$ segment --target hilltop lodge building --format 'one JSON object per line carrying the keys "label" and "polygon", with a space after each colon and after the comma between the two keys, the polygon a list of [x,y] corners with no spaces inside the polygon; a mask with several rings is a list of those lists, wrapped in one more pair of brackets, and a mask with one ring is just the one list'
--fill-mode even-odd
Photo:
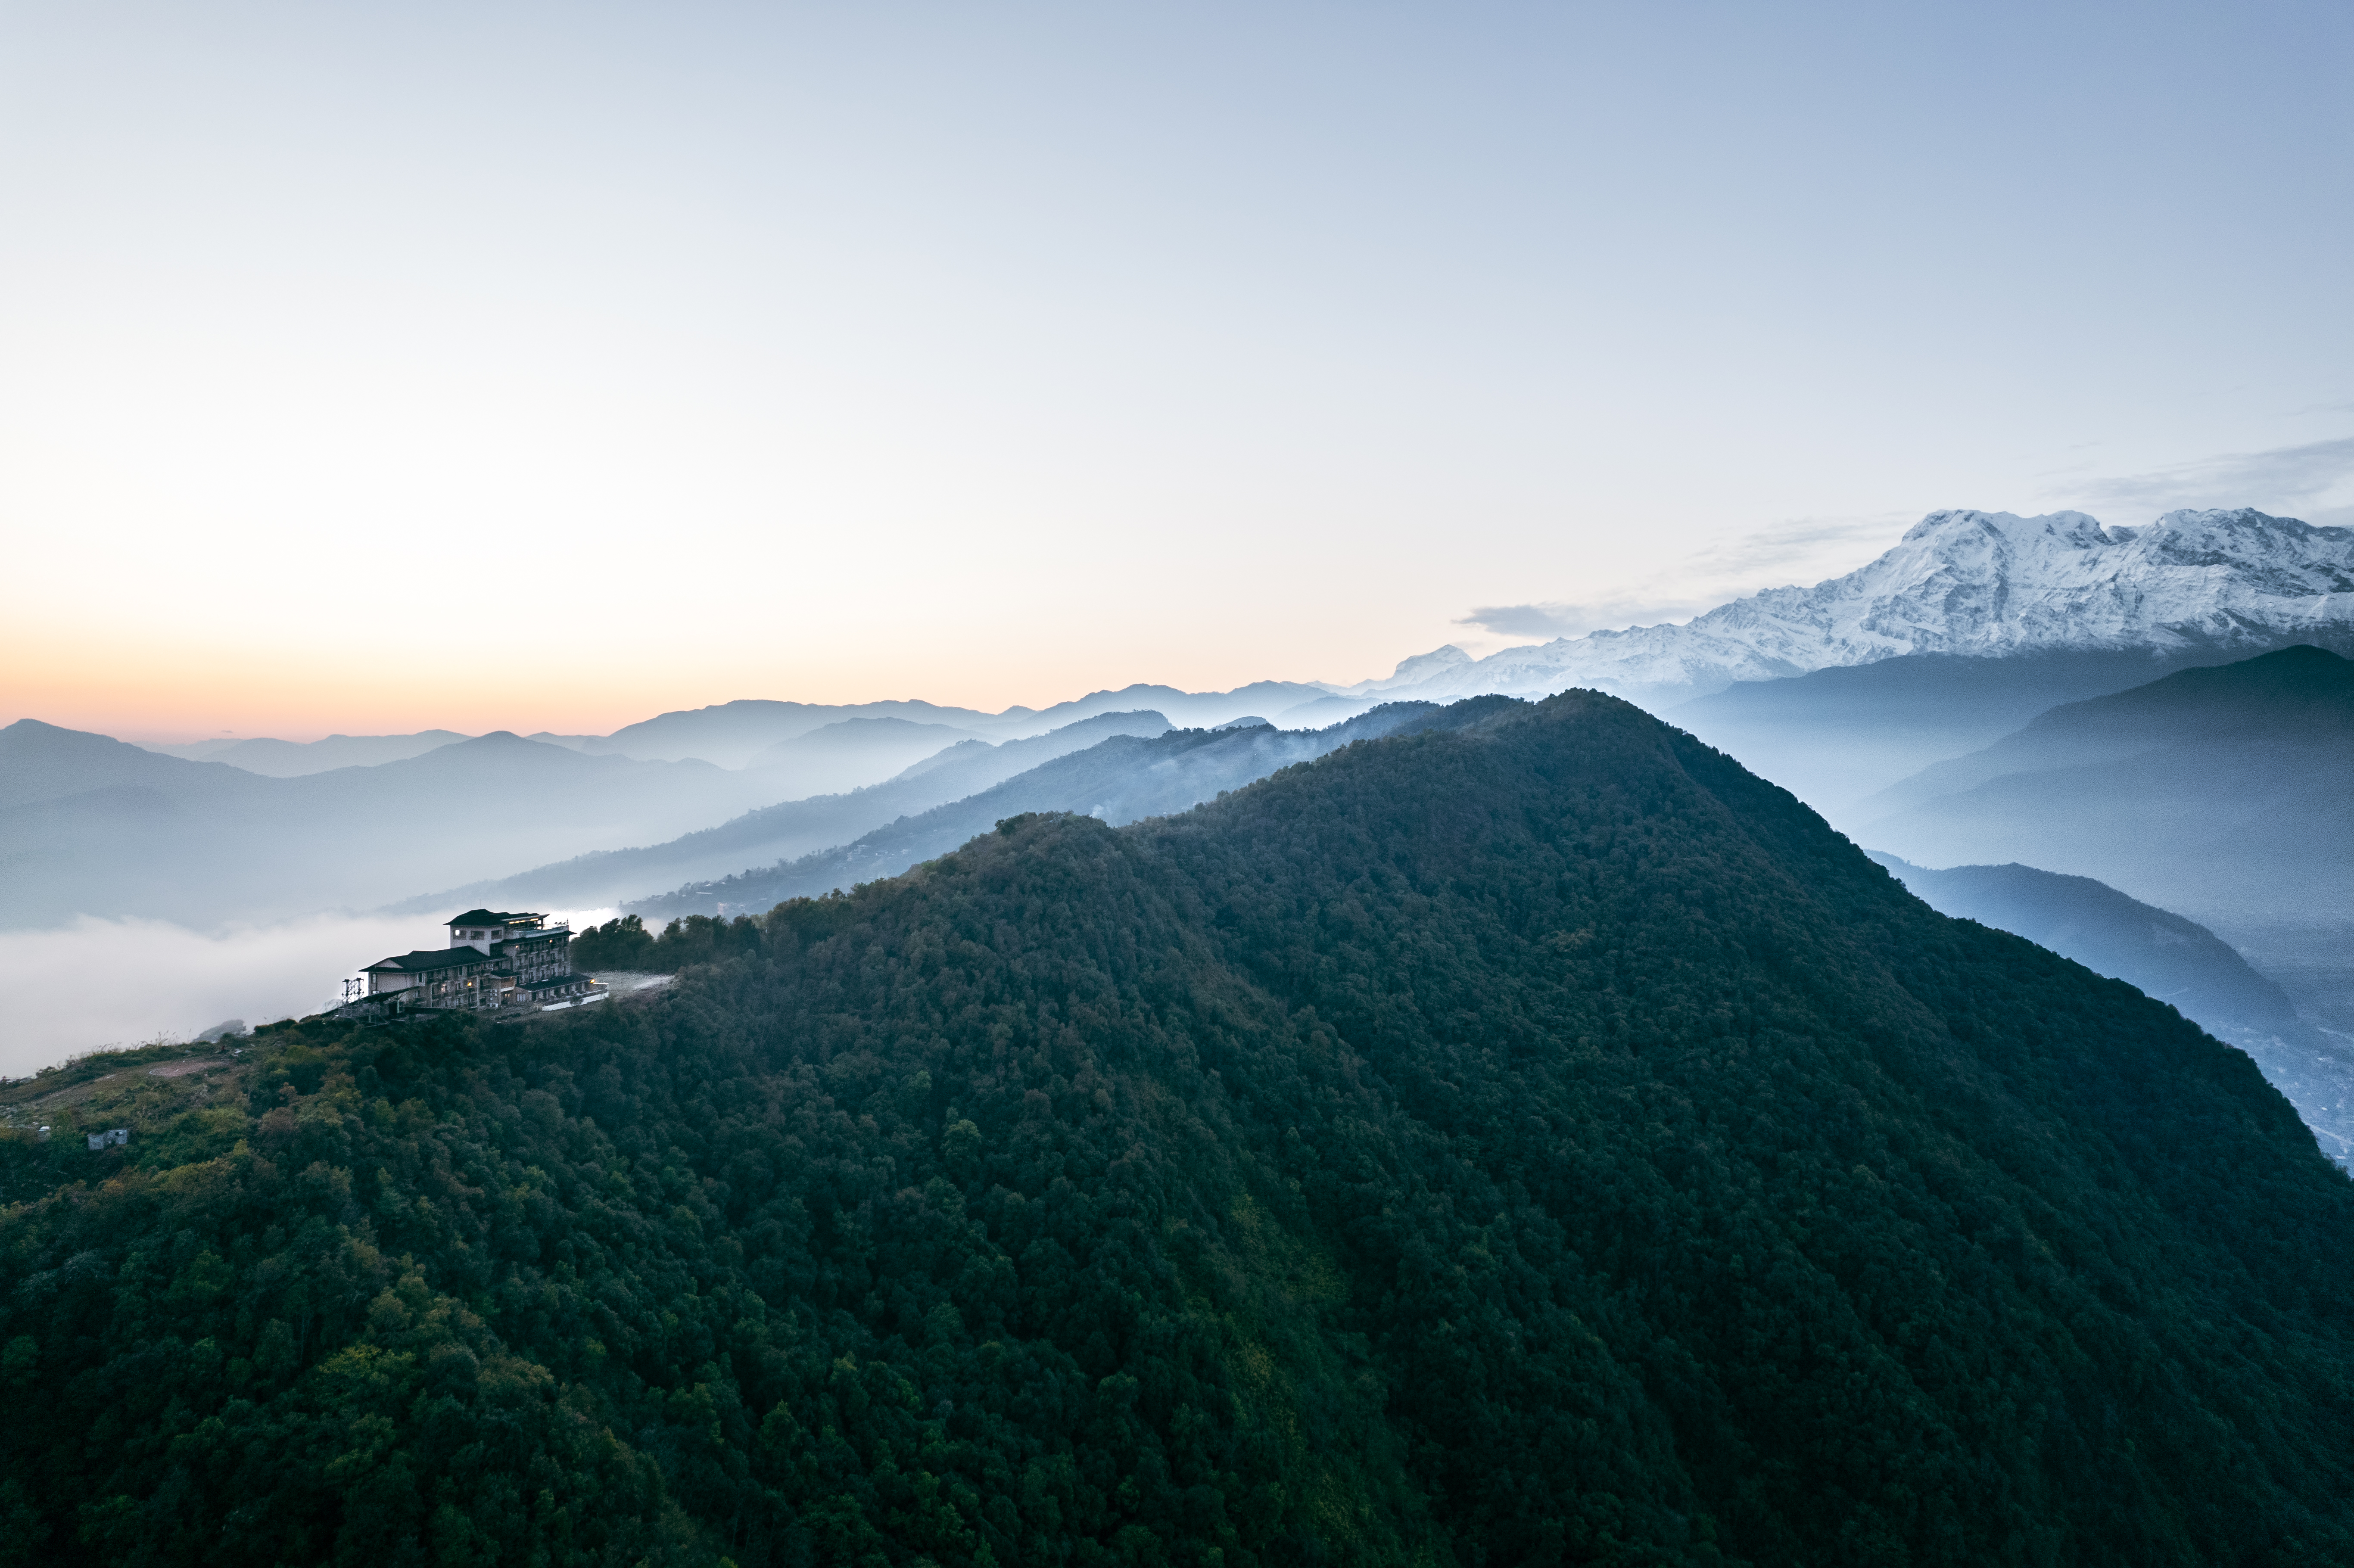
{"label": "hilltop lodge building", "polygon": [[605,994],[589,977],[574,973],[569,957],[570,926],[533,912],[495,912],[477,907],[449,919],[450,945],[444,949],[419,949],[379,960],[365,969],[366,998],[401,1011],[484,1010],[513,1006],[566,1007]]}

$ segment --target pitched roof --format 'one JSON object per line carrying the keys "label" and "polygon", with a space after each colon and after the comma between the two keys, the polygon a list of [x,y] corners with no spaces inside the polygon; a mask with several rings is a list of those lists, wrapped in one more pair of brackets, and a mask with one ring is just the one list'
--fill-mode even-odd
{"label": "pitched roof", "polygon": [[[451,917],[443,923],[448,927],[469,926],[491,926],[503,925],[513,919],[525,916],[524,912],[495,912],[478,907]],[[528,917],[536,917],[535,914]]]}
{"label": "pitched roof", "polygon": [[470,945],[445,948],[414,950],[407,954],[389,957],[369,966],[363,972],[387,971],[414,973],[465,965],[487,965],[493,961],[486,954]]}

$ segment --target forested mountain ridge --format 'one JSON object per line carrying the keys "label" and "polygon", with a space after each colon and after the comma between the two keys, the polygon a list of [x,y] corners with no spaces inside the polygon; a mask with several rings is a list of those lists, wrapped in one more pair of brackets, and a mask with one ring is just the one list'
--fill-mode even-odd
{"label": "forested mountain ridge", "polygon": [[2062,875],[2020,864],[1924,868],[1881,853],[1872,853],[1913,892],[1943,914],[1978,921],[2027,938],[2168,1003],[2211,1033],[2246,1051],[2314,1130],[2321,1148],[2342,1165],[2354,1154],[2354,1051],[2300,1015],[2290,996],[2213,933],[2179,915],[2139,902],[2093,879]]}
{"label": "forested mountain ridge", "polygon": [[0,1144],[19,1203],[0,1216],[5,1534],[58,1560],[1104,1563],[2338,1563],[2354,1554],[2354,1316],[2338,1267],[2354,1192],[2252,1065],[2163,1007],[2013,937],[1937,916],[1785,793],[1620,702],[1576,692],[1532,706],[1490,700],[1448,726],[1351,746],[1183,814],[1117,829],[1078,815],[1019,818],[901,878],[697,930],[710,951],[662,1000],[521,1024],[280,1028],[258,1039],[239,1102],[153,1114],[125,1149],[87,1154],[79,1139]]}
{"label": "forested mountain ridge", "polygon": [[623,904],[635,916],[661,917],[764,908],[790,897],[811,895],[898,874],[921,861],[947,853],[1003,817],[1039,811],[1078,811],[1119,825],[1143,817],[1182,811],[1227,789],[1241,788],[1282,768],[1316,758],[1357,740],[1379,737],[1426,721],[1455,725],[1478,710],[1460,707],[1446,719],[1436,704],[1392,703],[1314,731],[1279,731],[1269,726],[1119,736],[1041,764],[976,792],[890,821],[845,842]]}

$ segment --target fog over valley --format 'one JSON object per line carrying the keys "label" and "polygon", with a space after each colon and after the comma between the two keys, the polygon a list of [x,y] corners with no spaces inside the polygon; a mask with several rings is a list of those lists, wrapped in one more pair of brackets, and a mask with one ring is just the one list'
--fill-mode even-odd
{"label": "fog over valley", "polygon": [[0,731],[0,918],[23,974],[50,961],[122,980],[48,991],[23,1010],[5,1048],[15,1071],[122,1037],[323,1005],[395,926],[421,947],[454,911],[593,909],[731,919],[906,871],[1014,815],[1067,810],[1117,823],[1185,809],[1342,746],[1407,730],[1465,699],[1522,704],[1578,683],[1625,694],[1797,793],[1857,842],[1923,867],[2011,863],[2087,878],[2219,935],[2295,992],[2308,1042],[2341,1039],[2354,966],[2328,956],[2354,927],[2354,826],[2344,785],[2354,758],[2354,532],[2243,510],[2172,514],[2149,529],[2107,528],[2083,515],[1934,513],[1873,561],[1837,579],[1734,602],[1680,624],[1582,634],[1481,656],[1446,645],[1352,684],[1266,681],[1212,694],[1143,683],[996,713],[907,699],[837,706],[756,697],[655,715],[605,734],[335,736],[307,744],[260,740],[143,747],[27,719]]}
{"label": "fog over valley", "polygon": [[109,3],[0,10],[0,1563],[74,1568],[2125,1568],[2354,1564],[2354,8],[2345,5],[541,5]]}
{"label": "fog over valley", "polygon": [[[0,991],[8,996],[5,1029],[0,1029],[0,1076],[18,1077],[90,1051],[163,1039],[184,1041],[232,1018],[252,1025],[318,1012],[342,1001],[342,980],[379,958],[446,939],[429,921],[386,916],[315,915],[276,924],[197,930],[162,920],[81,916],[57,927],[0,930]],[[610,916],[610,911],[582,911],[580,923]]]}

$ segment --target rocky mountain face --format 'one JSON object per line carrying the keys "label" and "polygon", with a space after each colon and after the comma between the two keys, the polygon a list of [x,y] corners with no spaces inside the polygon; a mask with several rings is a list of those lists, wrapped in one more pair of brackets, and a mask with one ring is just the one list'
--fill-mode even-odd
{"label": "rocky mountain face", "polygon": [[2354,529],[2318,526],[2245,509],[2171,512],[2146,528],[2107,527],[2076,511],[2031,517],[1962,509],[1932,513],[1869,566],[1810,588],[1781,588],[1723,605],[1686,623],[1605,631],[1506,651],[1478,661],[1446,661],[1422,680],[1384,687],[1387,695],[1437,700],[1488,692],[1535,696],[1577,685],[1606,690],[1655,707],[1750,683],[1924,653],[1996,658],[2093,650],[2144,649],[2160,652],[2264,648],[2286,640],[2354,636]]}

